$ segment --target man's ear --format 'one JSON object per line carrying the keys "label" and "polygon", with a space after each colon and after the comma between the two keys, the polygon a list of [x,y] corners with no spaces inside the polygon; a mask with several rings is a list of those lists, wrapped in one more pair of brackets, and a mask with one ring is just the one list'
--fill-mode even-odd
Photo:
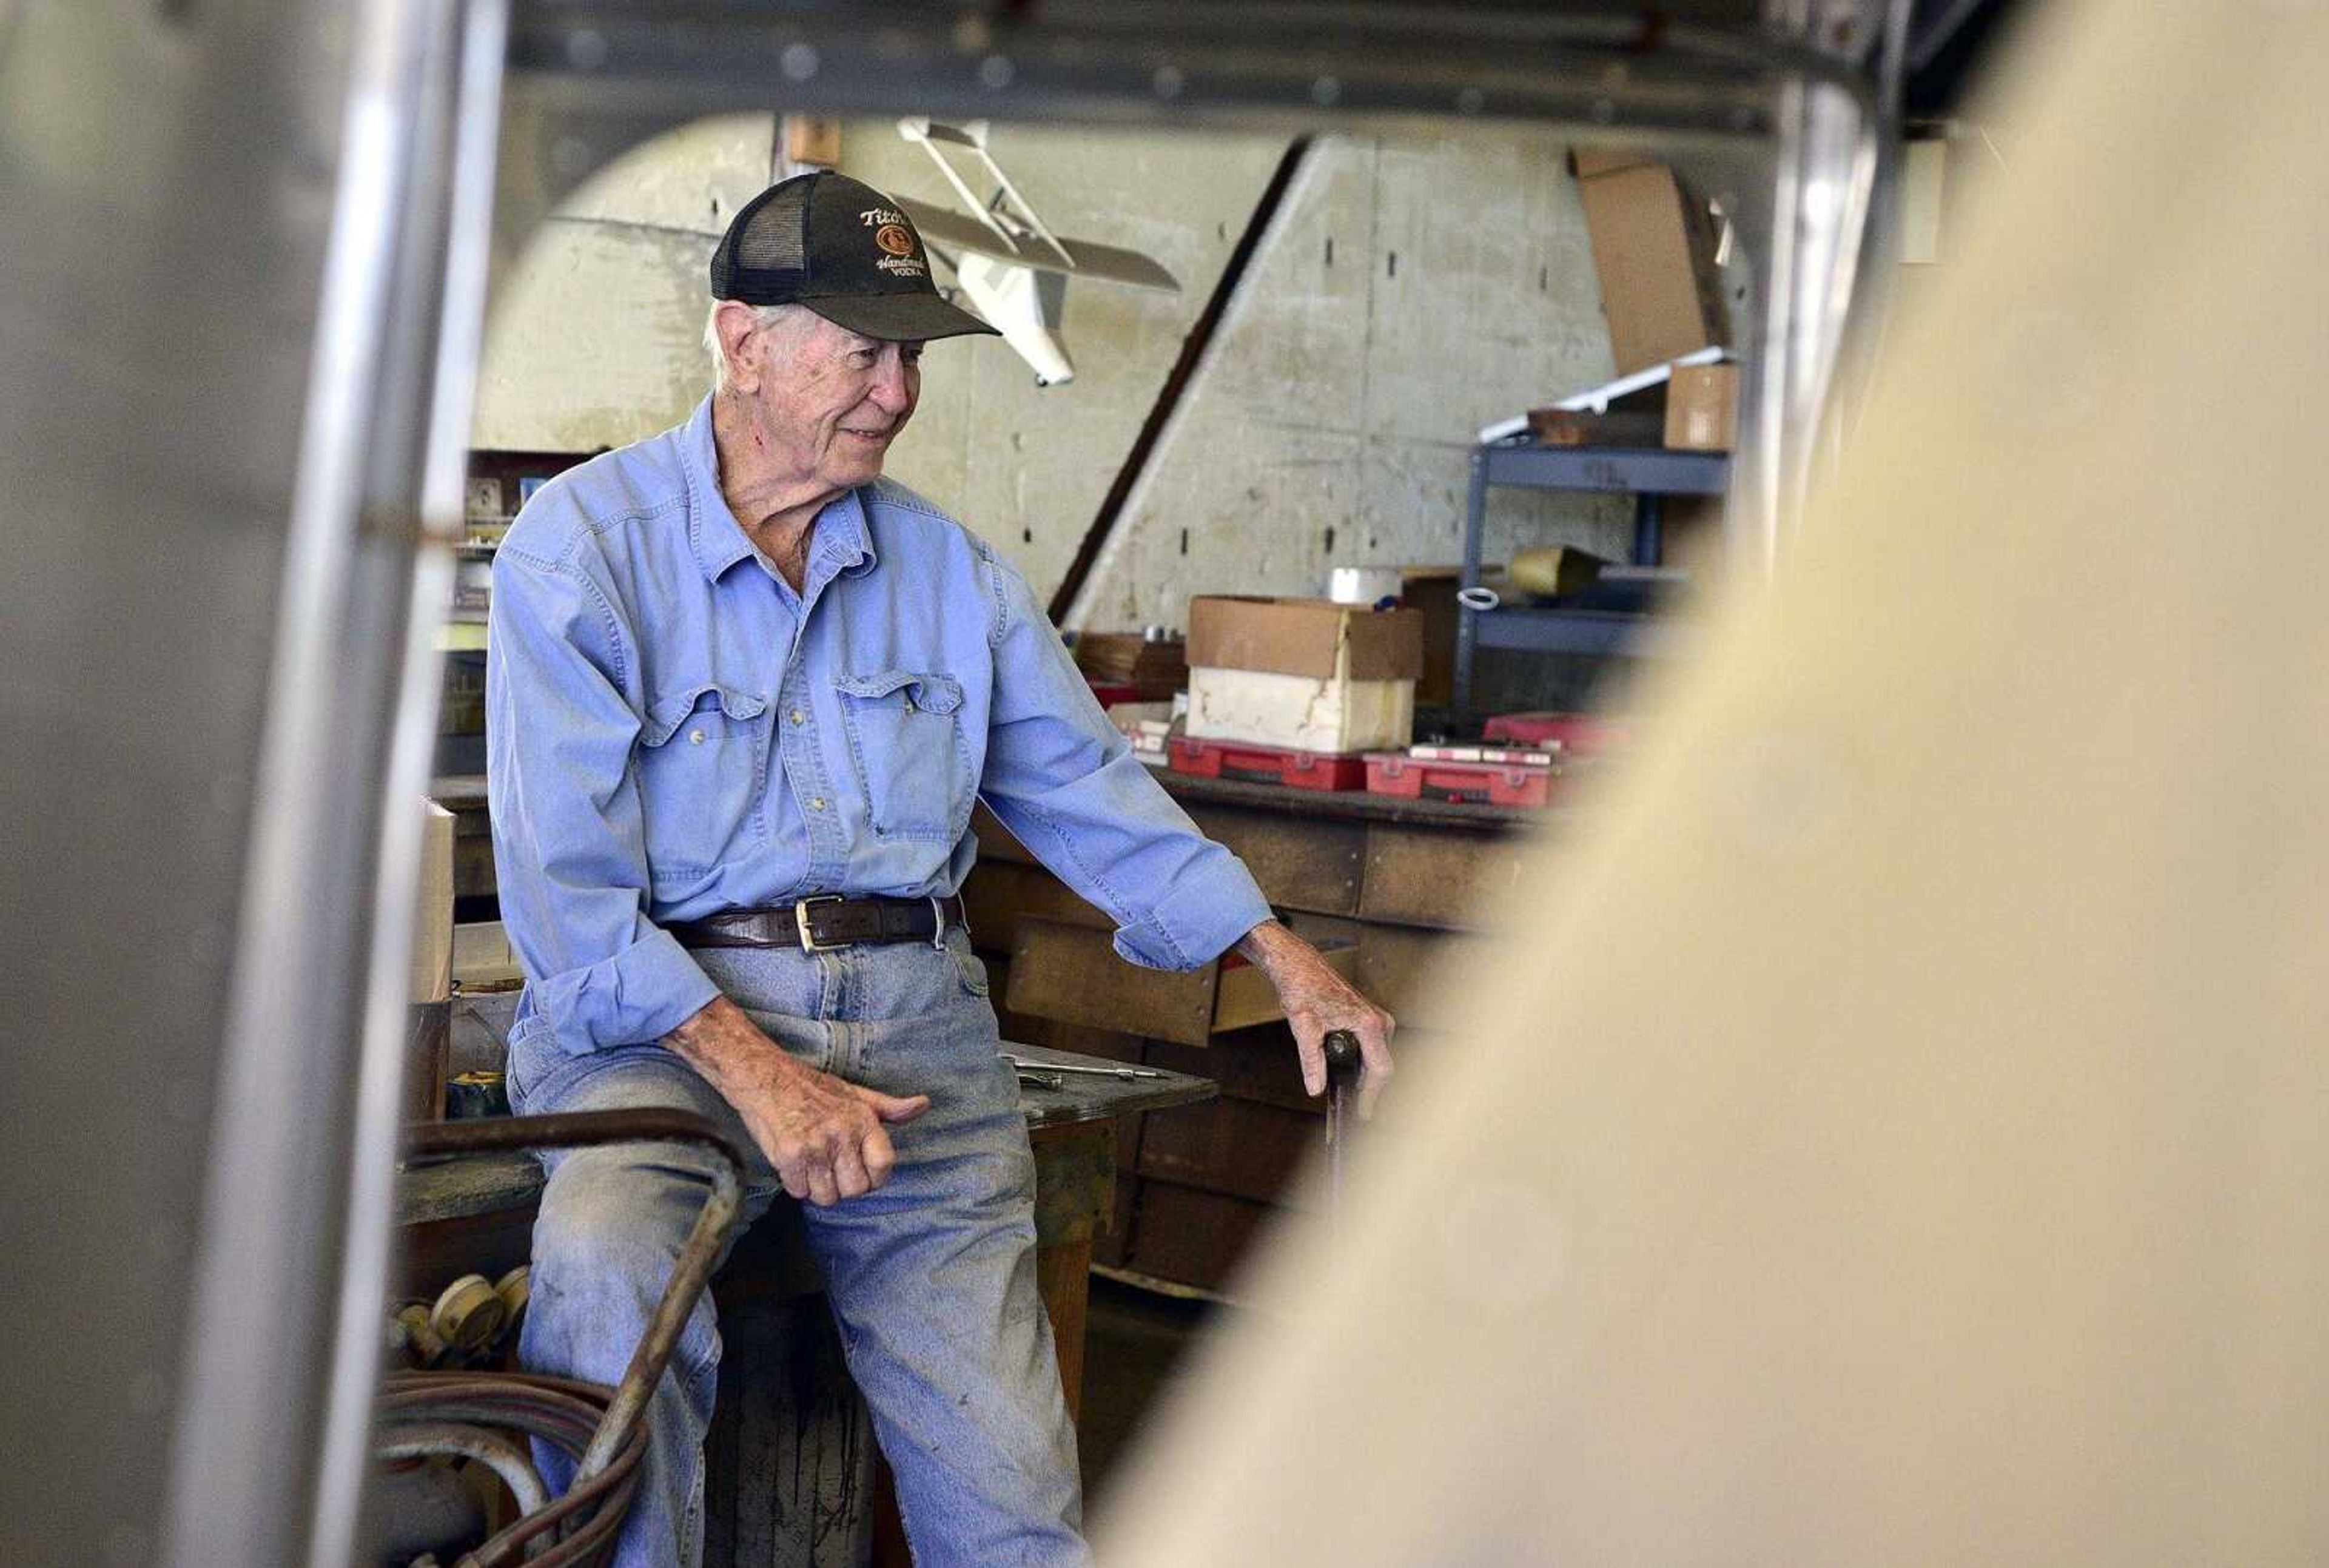
{"label": "man's ear", "polygon": [[759,376],[759,354],[751,352],[748,343],[759,327],[758,316],[751,307],[736,300],[724,300],[717,307],[714,320],[716,333],[728,369],[728,384],[747,395],[757,392]]}

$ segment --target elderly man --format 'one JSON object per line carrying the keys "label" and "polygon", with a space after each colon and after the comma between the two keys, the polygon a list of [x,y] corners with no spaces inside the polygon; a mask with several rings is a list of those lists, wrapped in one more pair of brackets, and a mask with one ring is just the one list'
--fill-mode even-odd
{"label": "elderly man", "polygon": [[[796,1199],[922,1562],[979,1564],[1084,1562],[1074,1442],[1033,1272],[1032,1165],[1015,1089],[957,893],[976,854],[968,817],[978,797],[1059,875],[1117,921],[1119,951],[1152,968],[1193,968],[1236,945],[1277,983],[1314,1093],[1324,1087],[1320,1042],[1334,1027],[1360,1035],[1372,1091],[1390,1071],[1391,1022],[1274,920],[1244,867],[1193,829],[1106,722],[1020,574],[933,505],[881,476],[885,454],[915,410],[925,341],[990,329],[938,295],[919,236],[892,202],[853,180],[824,172],[779,183],[740,210],[711,264],[716,388],[684,425],[564,474],[531,501],[496,556],[488,675],[491,800],[504,919],[529,979],[510,1044],[512,1098],[526,1112],[673,1105],[709,1115],[759,1153],[752,1211]],[[534,1233],[533,1302],[522,1353],[533,1370],[617,1381],[702,1196],[702,1166],[672,1147],[635,1145],[556,1158]],[[700,1307],[652,1407],[649,1465],[620,1545],[624,1563],[693,1563],[701,1549],[702,1443],[712,1409],[718,1344],[710,1306]]]}

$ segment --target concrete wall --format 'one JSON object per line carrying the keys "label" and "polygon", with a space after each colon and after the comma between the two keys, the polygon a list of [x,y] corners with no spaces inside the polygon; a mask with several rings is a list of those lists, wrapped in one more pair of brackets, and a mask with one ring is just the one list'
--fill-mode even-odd
{"label": "concrete wall", "polygon": [[[1608,378],[1613,373],[1580,210],[1557,143],[1447,137],[1413,140],[1327,138],[1319,142],[1206,367],[1085,595],[1079,619],[1090,625],[1179,623],[1188,595],[1211,591],[1317,591],[1330,565],[1453,562],[1459,558],[1469,444],[1479,427]],[[1622,555],[1631,513],[1603,499],[1496,491],[1490,498],[1488,556],[1500,560],[1516,542],[1565,541]]]}
{"label": "concrete wall", "polygon": [[778,152],[773,116],[746,115],[704,119],[634,149],[596,175],[547,221],[495,284],[472,440],[480,448],[589,451],[636,440],[679,421],[708,388],[709,364],[699,345],[708,300],[706,272],[711,250],[736,209],[768,184]]}
{"label": "concrete wall", "polygon": [[[1087,590],[1075,621],[1095,627],[1183,622],[1187,596],[1212,590],[1315,592],[1331,564],[1447,562],[1458,558],[1467,442],[1479,425],[1607,377],[1611,367],[1580,212],[1557,143],[1480,136],[1321,138]],[[1003,128],[995,150],[1055,229],[1146,250],[1182,279],[1178,297],[1086,283],[1069,289],[1063,335],[1079,371],[1073,384],[1045,390],[999,340],[942,342],[926,359],[922,409],[891,458],[891,472],[950,507],[1017,562],[1044,594],[1059,582],[1286,146],[1280,138]],[[764,186],[778,163],[772,116],[709,118],[631,151],[562,204],[498,284],[476,425],[477,446],[587,450],[635,439],[682,420],[708,383],[700,341],[708,251],[736,207]],[[1563,540],[1622,554],[1629,522],[1623,503],[1504,492],[1491,505],[1491,557],[1521,542]],[[936,171],[882,121],[844,127],[844,168],[894,194],[954,203]]]}

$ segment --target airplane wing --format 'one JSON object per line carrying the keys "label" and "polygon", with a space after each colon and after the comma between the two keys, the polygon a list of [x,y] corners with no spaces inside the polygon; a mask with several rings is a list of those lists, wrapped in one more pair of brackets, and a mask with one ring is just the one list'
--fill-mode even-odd
{"label": "airplane wing", "polygon": [[899,203],[926,242],[1042,271],[1109,281],[1177,293],[1179,283],[1167,269],[1144,254],[1127,249],[1066,238],[1058,242],[1075,265],[1070,269],[1033,236],[1015,252],[985,222],[952,210],[902,199]]}

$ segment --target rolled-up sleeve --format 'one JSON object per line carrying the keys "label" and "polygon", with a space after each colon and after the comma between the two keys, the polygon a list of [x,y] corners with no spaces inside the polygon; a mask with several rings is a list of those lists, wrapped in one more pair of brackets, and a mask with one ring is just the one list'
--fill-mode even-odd
{"label": "rolled-up sleeve", "polygon": [[1128,960],[1153,968],[1190,970],[1210,962],[1272,914],[1251,874],[1230,851],[1205,837],[1151,775],[1106,716],[1023,578],[1004,562],[988,557],[996,604],[993,639],[995,668],[982,797],[1005,827],[1057,876],[1117,922],[1115,948]]}
{"label": "rolled-up sleeve", "polygon": [[628,762],[641,721],[625,694],[627,656],[620,624],[604,594],[579,569],[524,554],[505,544],[495,560],[487,657],[488,790],[499,897],[505,930],[527,977],[531,1006],[570,1053],[661,1038],[719,994],[692,956],[646,914],[649,885],[639,794]]}

